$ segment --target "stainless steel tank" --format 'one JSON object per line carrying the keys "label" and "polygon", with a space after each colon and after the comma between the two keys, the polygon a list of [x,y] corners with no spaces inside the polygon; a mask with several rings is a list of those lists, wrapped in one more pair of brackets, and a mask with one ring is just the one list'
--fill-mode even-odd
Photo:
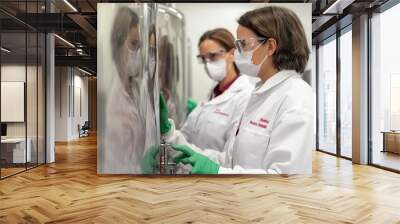
{"label": "stainless steel tank", "polygon": [[[98,125],[98,173],[142,174],[147,173],[174,174],[174,165],[172,159],[175,153],[169,146],[161,142],[159,128],[159,95],[161,91],[164,93],[170,114],[178,128],[186,118],[186,102],[188,98],[189,67],[186,65],[188,61],[187,48],[184,29],[184,18],[182,14],[169,6],[152,3],[100,3],[98,7]],[[143,166],[145,153],[154,148],[161,149],[158,158],[158,166]]]}

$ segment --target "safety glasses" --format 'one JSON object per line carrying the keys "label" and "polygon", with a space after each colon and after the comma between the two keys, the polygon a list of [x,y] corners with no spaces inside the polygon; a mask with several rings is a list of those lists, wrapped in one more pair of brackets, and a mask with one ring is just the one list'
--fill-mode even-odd
{"label": "safety glasses", "polygon": [[264,43],[268,38],[264,38],[250,37],[252,38],[243,39],[239,39],[235,40],[234,44],[239,53],[245,52],[253,50],[258,46]]}
{"label": "safety glasses", "polygon": [[197,60],[198,58],[199,63],[203,64],[220,59],[220,56],[224,55],[227,52],[224,50],[220,50],[220,51],[205,53],[207,54],[201,55],[202,54],[197,55]]}
{"label": "safety glasses", "polygon": [[134,51],[139,50],[142,46],[142,44],[140,40],[135,40],[129,43],[129,48]]}

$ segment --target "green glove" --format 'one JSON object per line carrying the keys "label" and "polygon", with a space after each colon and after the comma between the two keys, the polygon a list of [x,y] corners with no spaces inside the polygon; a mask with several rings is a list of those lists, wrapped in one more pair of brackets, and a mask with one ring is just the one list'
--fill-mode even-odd
{"label": "green glove", "polygon": [[166,103],[162,92],[160,92],[159,106],[160,114],[160,130],[161,134],[165,134],[169,132],[172,126],[168,119],[168,108]]}
{"label": "green glove", "polygon": [[187,102],[187,107],[188,113],[190,113],[196,108],[197,104],[197,103],[194,99],[190,98],[189,98]]}
{"label": "green glove", "polygon": [[157,156],[160,150],[160,147],[158,146],[151,146],[149,150],[147,150],[142,161],[141,166],[143,174],[153,174],[156,168],[157,170],[159,165],[157,159],[156,161],[156,156]]}
{"label": "green glove", "polygon": [[192,165],[192,169],[191,173],[194,174],[218,174],[219,169],[219,165],[212,161],[207,157],[203,155],[192,150],[189,146],[185,145],[182,145],[174,144],[170,146],[175,150],[183,153],[179,155],[174,158],[174,162],[177,163],[190,164]]}

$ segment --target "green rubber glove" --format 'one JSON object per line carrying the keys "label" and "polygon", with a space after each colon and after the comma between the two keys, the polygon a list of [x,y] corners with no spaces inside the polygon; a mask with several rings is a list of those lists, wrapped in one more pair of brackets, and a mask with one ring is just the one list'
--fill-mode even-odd
{"label": "green rubber glove", "polygon": [[144,174],[153,174],[156,169],[158,169],[159,165],[159,164],[156,158],[160,150],[160,147],[158,146],[151,146],[146,152],[143,159],[141,165],[143,175]]}
{"label": "green rubber glove", "polygon": [[207,157],[203,155],[192,150],[189,146],[185,145],[174,144],[170,146],[174,149],[174,150],[179,151],[182,153],[174,158],[174,162],[177,163],[190,164],[192,165],[192,169],[191,173],[194,174],[218,174],[219,169],[219,165],[212,161]]}
{"label": "green rubber glove", "polygon": [[168,119],[168,108],[166,103],[162,92],[160,92],[159,106],[160,114],[160,130],[161,134],[165,134],[169,132],[172,126]]}
{"label": "green rubber glove", "polygon": [[190,98],[189,98],[187,102],[187,106],[188,114],[192,112],[196,107],[197,105],[197,103],[194,99]]}

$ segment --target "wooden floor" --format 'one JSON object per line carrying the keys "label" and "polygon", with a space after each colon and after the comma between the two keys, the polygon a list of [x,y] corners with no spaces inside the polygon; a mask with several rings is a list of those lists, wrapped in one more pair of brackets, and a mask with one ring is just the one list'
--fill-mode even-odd
{"label": "wooden floor", "polygon": [[27,169],[24,167],[22,168],[1,168],[1,176],[2,178],[5,177],[21,172],[25,171]]}
{"label": "wooden floor", "polygon": [[90,137],[80,141],[57,145],[55,164],[40,167],[0,181],[0,223],[173,223],[382,223],[400,223],[400,175],[368,166],[353,165],[348,161],[320,153],[314,153],[314,173],[310,176],[293,176],[289,177],[273,176],[172,177],[116,176],[96,176],[96,138]]}

